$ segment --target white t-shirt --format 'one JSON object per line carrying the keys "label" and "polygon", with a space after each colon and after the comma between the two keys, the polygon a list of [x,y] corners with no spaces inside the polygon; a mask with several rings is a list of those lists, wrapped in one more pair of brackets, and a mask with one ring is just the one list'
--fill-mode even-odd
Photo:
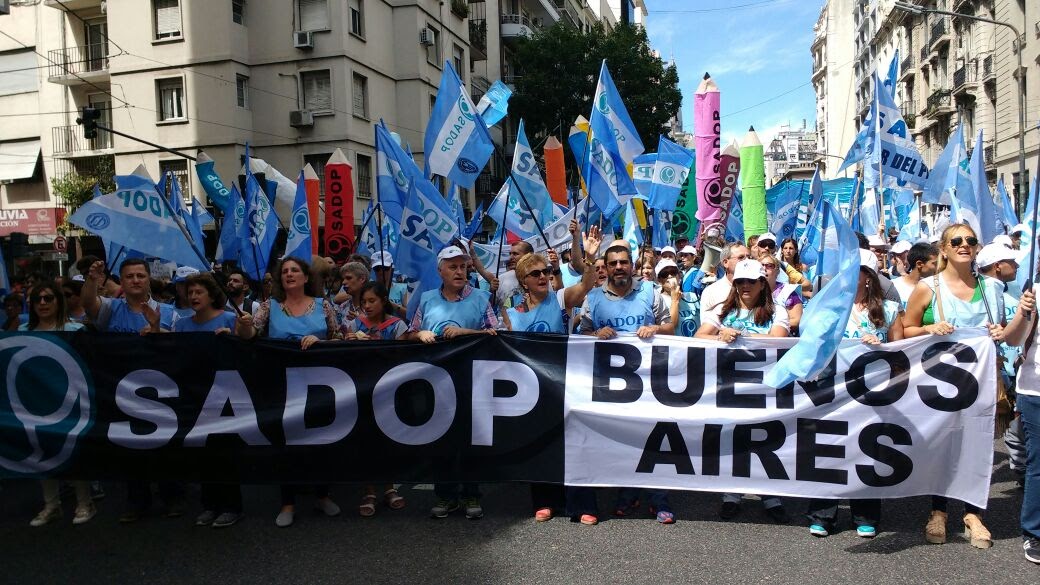
{"label": "white t-shirt", "polygon": [[515,304],[510,301],[517,295],[523,295],[516,275],[515,270],[509,270],[499,275],[499,287],[496,292],[496,296],[500,307],[511,307]]}
{"label": "white t-shirt", "polygon": [[700,323],[707,323],[707,314],[725,301],[733,288],[732,282],[727,277],[723,277],[705,288],[701,295],[700,310]]}
{"label": "white t-shirt", "polygon": [[1037,350],[1040,339],[1034,338],[1019,369],[1016,390],[1018,394],[1040,397],[1040,363],[1037,358]]}
{"label": "white t-shirt", "polygon": [[892,282],[900,297],[902,308],[905,311],[912,292],[916,288],[916,284],[909,283],[904,277],[898,277],[900,278],[893,279]]}
{"label": "white t-shirt", "polygon": [[713,309],[704,314],[705,321],[701,321],[712,325],[720,331],[723,327],[735,329],[741,332],[768,335],[772,327],[779,326],[790,332],[789,317],[786,308],[779,304],[774,304],[774,312],[772,320],[765,325],[759,325],[754,322],[752,312],[745,309],[737,309],[732,311],[723,318],[721,313],[724,304],[720,303]]}

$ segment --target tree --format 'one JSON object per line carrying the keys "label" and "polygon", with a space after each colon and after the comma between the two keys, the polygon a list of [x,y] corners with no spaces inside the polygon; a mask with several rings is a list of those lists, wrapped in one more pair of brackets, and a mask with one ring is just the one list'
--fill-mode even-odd
{"label": "tree", "polygon": [[518,64],[518,81],[510,110],[518,117],[523,116],[530,141],[535,145],[549,134],[565,136],[577,115],[589,116],[602,59],[606,59],[608,69],[647,150],[655,151],[658,136],[681,106],[681,94],[678,88],[678,75],[674,65],[666,66],[651,48],[645,30],[640,27],[621,24],[607,31],[599,24],[587,32],[580,31],[561,21],[520,42],[513,62]]}
{"label": "tree", "polygon": [[[52,190],[55,196],[66,209],[66,224],[69,217],[85,202],[92,198],[94,185],[97,184],[104,194],[115,190],[113,157],[100,157],[94,169],[88,173],[80,174],[74,171],[51,179]],[[62,231],[69,228],[65,224]]]}

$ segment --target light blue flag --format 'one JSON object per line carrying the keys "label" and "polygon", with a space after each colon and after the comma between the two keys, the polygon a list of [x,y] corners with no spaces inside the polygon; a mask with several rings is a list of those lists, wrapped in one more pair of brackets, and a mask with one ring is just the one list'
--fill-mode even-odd
{"label": "light blue flag", "polygon": [[[961,134],[960,125],[956,132],[951,134],[947,143],[937,160],[927,181],[922,190],[922,203],[952,205],[951,193],[947,188],[947,175],[952,166],[957,166],[964,154],[963,138],[958,138]],[[951,180],[956,181],[955,177]]]}
{"label": "light blue flag", "polygon": [[[144,258],[145,255],[102,237],[102,243],[105,250],[106,265],[110,271],[116,269],[121,265],[122,261],[128,258]],[[98,184],[94,184],[92,199],[97,199],[103,195]]]}
{"label": "light blue flag", "polygon": [[193,246],[167,200],[152,186],[135,190],[121,189],[84,203],[69,219],[71,223],[101,237],[103,241],[137,251],[145,255],[206,271],[210,270],[209,263]]}
{"label": "light blue flag", "polygon": [[896,94],[896,85],[899,75],[900,58],[899,53],[899,49],[897,48],[890,63],[885,81],[883,82],[883,86],[887,89],[892,99],[894,99]]}
{"label": "light blue flag", "polygon": [[284,255],[307,259],[311,257],[312,243],[312,234],[303,172],[301,171],[297,183],[296,193],[287,231],[287,236]]}
{"label": "light blue flag", "polygon": [[640,229],[639,222],[637,218],[632,200],[629,200],[625,206],[623,232],[623,238],[629,245],[632,252],[632,258],[638,257],[638,248],[643,244],[644,240],[643,230]]}
{"label": "light blue flag", "polygon": [[573,127],[571,132],[568,136],[567,140],[577,168],[582,180],[587,186],[588,182],[588,177],[587,173],[589,169],[588,134],[580,131],[574,131]]}
{"label": "light blue flag", "polygon": [[775,235],[779,242],[794,236],[806,181],[783,181],[767,190],[767,202],[771,199],[769,191],[774,191],[772,199],[773,203],[772,208],[768,210],[772,219],[769,225],[769,231]]}
{"label": "light blue flag", "polygon": [[634,197],[645,201],[649,201],[653,185],[654,169],[658,155],[657,153],[647,153],[636,157],[633,162],[632,173],[633,182],[638,192]]}
{"label": "light blue flag", "polygon": [[[178,182],[171,173],[167,173],[168,184],[170,185],[170,193],[168,198],[171,206],[184,225],[194,245],[203,256],[205,248],[202,215],[196,218],[194,214],[198,205],[193,204],[191,209],[186,208],[184,204],[183,195]],[[212,216],[206,211],[205,215],[212,221]]]}
{"label": "light blue flag", "polygon": [[1020,222],[1007,191],[1002,176],[997,183],[997,194],[1001,201],[1002,209],[1002,214],[1000,220],[1004,227],[1002,233],[1010,233],[1011,229]]}
{"label": "light blue flag", "polygon": [[863,234],[868,235],[878,234],[881,220],[880,210],[877,196],[876,189],[861,189],[859,194],[860,202],[855,223],[856,231]]}
{"label": "light blue flag", "polygon": [[612,217],[620,211],[629,198],[638,192],[626,169],[626,163],[619,151],[613,133],[608,126],[607,117],[594,114],[591,121],[592,139],[589,148],[589,168],[586,174],[590,196],[606,217]]}
{"label": "light blue flag", "polygon": [[232,185],[230,197],[231,203],[230,212],[225,214],[219,237],[215,259],[218,263],[232,261],[239,262],[242,239],[239,234],[244,221],[245,213],[245,203],[236,185]]}
{"label": "light blue flag", "polygon": [[921,237],[920,222],[921,224],[920,209],[913,191],[907,190],[897,190],[895,198],[895,205],[897,216],[897,225],[899,233],[896,241],[907,241],[911,243],[916,243]]}
{"label": "light blue flag", "polygon": [[378,205],[371,202],[361,218],[362,228],[358,239],[359,245],[359,254],[370,255],[381,250],[390,253],[392,257],[396,252],[399,239],[399,226],[397,222],[380,212]]}
{"label": "light blue flag", "polygon": [[[823,235],[824,227],[823,223],[826,211],[825,202],[833,209],[837,208],[824,190],[824,196],[816,200],[814,208],[810,210],[810,216],[804,232],[798,241],[798,247],[800,260],[811,268],[819,265],[826,255],[824,247]],[[832,263],[831,267],[837,267]]]}
{"label": "light blue flag", "polygon": [[1030,262],[1035,260],[1032,256],[1036,254],[1037,232],[1037,225],[1033,222],[1034,212],[1040,198],[1040,178],[1034,178],[1031,192],[1027,198],[1026,205],[1022,219],[1026,226],[1026,233],[1022,235],[1021,244],[1022,261],[1020,268],[1017,272],[1015,281],[1009,284],[1009,293],[1018,298],[1030,282],[1030,270],[1036,270],[1035,266],[1030,266]]}
{"label": "light blue flag", "polygon": [[[262,190],[257,180],[247,165],[245,202],[246,214],[242,227],[245,237],[241,247],[240,256],[240,266],[253,280],[260,281],[270,262],[272,249],[274,245],[278,227],[277,219],[269,199]],[[249,149],[247,145],[247,161]]]}
{"label": "light blue flag", "polygon": [[729,212],[725,229],[725,240],[728,242],[737,242],[744,243],[744,224],[742,206],[742,192],[736,189],[731,199]]}
{"label": "light blue flag", "polygon": [[411,156],[402,150],[382,121],[375,126],[376,156],[377,160],[376,181],[378,200],[382,207],[383,213],[395,221],[400,221],[410,182],[416,177],[424,178],[422,172],[417,166]]}
{"label": "light blue flag", "polygon": [[883,180],[883,187],[913,188],[918,189],[922,188],[929,177],[929,169],[911,137],[900,110],[896,105],[893,97],[888,91],[884,91],[875,71],[873,75],[874,89],[874,108],[877,115],[868,129],[873,135],[873,140],[868,140],[864,176],[864,184],[869,187],[878,185],[874,172]]}
{"label": "light blue flag", "polygon": [[1004,233],[998,215],[988,183],[985,170],[983,136],[983,131],[980,127],[969,163],[969,171],[973,185],[973,189],[978,209],[978,219],[981,230],[979,237],[984,244],[991,243],[996,236]]}
{"label": "light blue flag", "polygon": [[228,214],[235,204],[231,194],[231,189],[225,185],[215,170],[215,162],[203,153],[200,153],[199,158],[195,165],[196,174],[209,200],[225,214]]}
{"label": "light blue flag", "polygon": [[481,201],[472,216],[470,221],[463,231],[462,237],[467,240],[472,238],[480,229],[484,216],[484,202]]}
{"label": "light blue flag", "polygon": [[412,181],[401,222],[401,231],[395,259],[395,267],[400,273],[413,279],[422,280],[427,274],[429,267],[437,264],[436,255],[441,249],[450,244],[459,231],[450,213],[429,196],[418,189],[417,181]]}
{"label": "light blue flag", "polygon": [[857,237],[849,225],[829,202],[824,201],[821,220],[822,234],[827,255],[835,256],[836,271],[827,273],[834,276],[813,297],[807,305],[801,322],[799,340],[764,376],[764,383],[775,388],[780,388],[797,380],[812,380],[818,377],[827,367],[838,349],[851,314],[858,284],[860,263]]}
{"label": "light blue flag", "polygon": [[605,58],[601,64],[601,68],[597,85],[593,100],[593,108],[590,120],[593,137],[605,140],[604,135],[600,133],[595,124],[597,118],[601,118],[606,125],[600,128],[608,128],[617,145],[617,149],[624,163],[621,168],[632,162],[639,155],[645,151],[638,132],[630,117],[619,93],[609,73]]}
{"label": "light blue flag", "polygon": [[979,203],[976,197],[974,185],[968,170],[970,162],[963,139],[962,125],[960,123],[950,140],[955,145],[949,167],[945,172],[944,190],[950,194],[951,203],[950,216],[950,223],[964,223],[968,225],[981,237],[982,233],[980,221],[980,214]]}
{"label": "light blue flag", "polygon": [[663,136],[659,136],[657,158],[654,168],[652,188],[649,200],[649,208],[674,211],[683,185],[689,174],[689,170],[694,161],[694,152],[682,147]]}
{"label": "light blue flag", "polygon": [[512,94],[512,90],[500,80],[496,80],[476,105],[476,109],[483,119],[485,123],[489,128],[495,125],[507,115],[508,111],[508,101]]}
{"label": "light blue flag", "polygon": [[659,249],[670,245],[672,226],[671,220],[673,212],[659,209],[653,209],[652,236],[652,247]]}
{"label": "light blue flag", "polygon": [[511,186],[512,195],[520,200],[523,207],[532,214],[537,221],[537,225],[546,226],[556,220],[556,209],[543,180],[533,152],[526,136],[523,119],[521,119],[518,128],[517,139],[512,162],[511,179],[507,178],[507,182],[516,181]]}
{"label": "light blue flag", "polygon": [[465,188],[473,188],[477,178],[494,151],[494,144],[485,124],[472,103],[468,91],[459,78],[450,61],[446,61],[444,67],[435,103],[424,137],[424,149],[427,168],[434,174],[444,177]]}
{"label": "light blue flag", "polygon": [[488,213],[501,227],[504,218],[504,228],[524,239],[537,235],[537,228],[533,216],[521,202],[509,180],[506,180],[488,208]]}

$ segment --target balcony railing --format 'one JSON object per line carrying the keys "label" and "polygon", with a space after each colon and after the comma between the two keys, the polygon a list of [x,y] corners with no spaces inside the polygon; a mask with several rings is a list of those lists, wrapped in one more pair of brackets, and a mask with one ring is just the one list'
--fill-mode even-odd
{"label": "balcony railing", "polygon": [[486,93],[490,87],[490,82],[485,76],[474,75],[471,79],[471,96],[474,103],[477,103]]}
{"label": "balcony railing", "polygon": [[989,166],[994,165],[994,161],[995,149],[994,145],[988,145],[984,147],[984,160],[986,165]]}
{"label": "balcony railing", "polygon": [[501,17],[501,24],[516,24],[531,28],[535,28],[531,20],[527,15],[513,14],[503,14]]}
{"label": "balcony railing", "polygon": [[964,88],[968,84],[976,83],[976,65],[975,61],[970,61],[959,68],[954,72],[953,81],[953,87],[955,92]]}
{"label": "balcony railing", "polygon": [[928,57],[930,52],[928,45],[923,45],[920,51],[920,62],[924,67],[928,62]]}
{"label": "balcony railing", "polygon": [[937,113],[941,109],[948,108],[952,108],[951,95],[951,90],[937,90],[930,95],[927,102],[927,107],[926,114],[931,115]]}
{"label": "balcony railing", "polygon": [[469,39],[471,47],[479,52],[483,55],[486,55],[487,43],[487,24],[485,19],[469,19]]}
{"label": "balcony railing", "polygon": [[948,16],[943,16],[936,19],[931,26],[929,41],[929,46],[934,50],[937,43],[941,40],[948,37],[951,29],[950,24],[950,20]]}
{"label": "balcony railing", "polygon": [[907,53],[900,63],[901,72],[905,72],[909,71],[915,67],[915,63],[913,59],[913,55],[911,51],[907,51]]}
{"label": "balcony railing", "polygon": [[49,63],[48,68],[48,77],[55,78],[70,75],[106,71],[109,67],[108,43],[97,43],[89,45],[52,50],[48,52]]}
{"label": "balcony railing", "polygon": [[983,74],[982,76],[984,81],[996,80],[995,79],[994,61],[992,54],[986,56],[983,60]]}
{"label": "balcony railing", "polygon": [[911,125],[911,119],[915,117],[918,111],[916,102],[911,100],[903,102],[900,108],[902,116],[907,123],[907,124]]}
{"label": "balcony railing", "polygon": [[83,135],[83,127],[79,125],[52,127],[52,135],[53,153],[59,156],[103,150],[112,148],[112,135],[108,132],[100,131],[96,139],[86,139]]}

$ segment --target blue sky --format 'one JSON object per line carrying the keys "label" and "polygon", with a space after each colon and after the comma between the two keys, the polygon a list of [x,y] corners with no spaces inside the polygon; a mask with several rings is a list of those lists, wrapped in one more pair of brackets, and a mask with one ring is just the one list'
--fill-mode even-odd
{"label": "blue sky", "polygon": [[693,96],[705,72],[709,72],[720,89],[721,100],[723,148],[733,139],[740,141],[750,125],[754,125],[763,143],[768,144],[783,123],[800,128],[804,117],[810,131],[815,125],[815,97],[811,82],[812,60],[810,51],[813,29],[824,0],[645,0],[648,13],[646,27],[652,46],[667,60],[673,56],[678,69],[683,100],[682,112],[685,132],[693,132]]}

